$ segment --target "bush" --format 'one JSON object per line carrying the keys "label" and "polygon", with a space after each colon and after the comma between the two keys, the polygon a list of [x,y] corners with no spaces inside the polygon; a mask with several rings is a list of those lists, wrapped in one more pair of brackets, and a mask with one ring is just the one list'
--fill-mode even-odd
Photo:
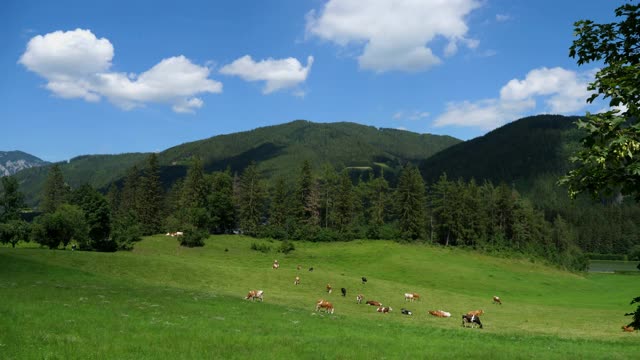
{"label": "bush", "polygon": [[263,253],[268,253],[272,250],[270,246],[266,244],[260,244],[253,242],[251,245],[251,250],[259,251]]}
{"label": "bush", "polygon": [[282,242],[278,251],[278,252],[283,253],[286,255],[295,250],[295,247],[293,243],[289,241],[286,240]]}
{"label": "bush", "polygon": [[204,246],[204,241],[209,235],[208,231],[201,229],[195,228],[184,231],[184,235],[179,237],[180,243],[181,246],[192,247],[199,247]]}
{"label": "bush", "polygon": [[640,261],[640,245],[634,245],[630,250],[628,255],[628,259],[632,261]]}

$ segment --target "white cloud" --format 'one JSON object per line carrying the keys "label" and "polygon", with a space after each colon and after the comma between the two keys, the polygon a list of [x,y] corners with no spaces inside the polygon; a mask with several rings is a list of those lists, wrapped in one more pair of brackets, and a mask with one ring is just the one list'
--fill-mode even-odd
{"label": "white cloud", "polygon": [[[266,83],[262,93],[267,94],[283,89],[295,87],[306,80],[311,69],[314,60],[313,56],[308,56],[306,68],[296,59],[291,57],[278,60],[270,58],[256,62],[248,54],[219,69],[222,74],[239,76],[246,81],[265,81]],[[300,90],[295,93],[301,95]]]}
{"label": "white cloud", "polygon": [[430,114],[429,112],[415,110],[413,111],[397,111],[397,112],[393,114],[393,119],[396,120],[409,120],[414,121],[423,119],[431,115]]}
{"label": "white cloud", "polygon": [[56,95],[65,98],[81,98],[87,101],[97,101],[104,97],[116,105],[124,109],[130,109],[150,103],[169,103],[175,112],[192,112],[203,105],[203,101],[194,95],[202,93],[221,93],[222,83],[208,78],[210,73],[209,68],[194,64],[184,56],[170,57],[161,61],[150,69],[140,74],[110,72],[114,52],[113,45],[105,38],[98,39],[90,30],[77,29],[65,32],[58,31],[44,35],[35,36],[29,42],[26,50],[19,60],[25,67],[43,77],[48,81],[46,88]]}
{"label": "white cloud", "polygon": [[480,6],[480,2],[475,0],[398,0],[394,1],[380,0],[371,0],[364,3],[360,0],[330,0],[320,12],[313,10],[307,14],[307,33],[343,46],[351,44],[364,47],[358,58],[360,68],[380,72],[395,70],[408,71],[420,71],[441,63],[441,59],[427,45],[437,37],[442,37],[449,41],[443,53],[447,56],[455,54],[458,48],[458,43],[462,43],[471,48],[477,47],[478,41],[465,38],[469,29],[464,19],[469,13]]}
{"label": "white cloud", "polygon": [[[459,126],[476,127],[486,130],[490,130],[523,116],[534,110],[559,114],[571,114],[585,109],[589,105],[585,102],[589,95],[587,88],[588,84],[593,78],[594,71],[579,73],[558,67],[549,69],[544,67],[529,72],[524,79],[513,79],[501,88],[499,98],[487,99],[473,102],[467,101],[448,103],[444,114],[440,115],[432,124],[437,127],[444,126]],[[538,100],[545,104],[543,109],[538,109]]]}

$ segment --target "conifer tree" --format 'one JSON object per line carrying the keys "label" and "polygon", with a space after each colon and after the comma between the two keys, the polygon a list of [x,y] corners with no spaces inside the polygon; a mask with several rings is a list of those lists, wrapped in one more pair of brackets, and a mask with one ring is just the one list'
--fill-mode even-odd
{"label": "conifer tree", "polygon": [[139,217],[138,214],[138,205],[140,182],[140,174],[137,166],[134,166],[129,169],[125,178],[120,198],[119,215],[134,216],[137,222]]}
{"label": "conifer tree", "polygon": [[44,187],[42,210],[47,213],[52,213],[56,211],[59,206],[67,201],[67,197],[69,193],[69,187],[65,184],[62,172],[58,164],[54,164],[50,169]]}
{"label": "conifer tree", "polygon": [[351,179],[349,175],[348,169],[345,168],[341,173],[336,196],[335,206],[337,230],[344,234],[348,230],[353,220],[354,197],[353,191],[353,187]]}
{"label": "conifer tree", "polygon": [[389,187],[388,183],[381,173],[380,176],[368,182],[368,188],[367,197],[368,209],[366,209],[368,217],[369,236],[373,238],[379,238],[381,229],[385,223],[389,205]]}
{"label": "conifer tree", "polygon": [[298,182],[294,200],[296,209],[296,215],[300,224],[315,226],[319,225],[319,194],[317,184],[315,179],[313,176],[310,161],[306,160],[303,163],[300,174],[298,178]]}
{"label": "conifer tree", "polygon": [[286,223],[290,213],[289,208],[289,196],[285,179],[284,177],[277,177],[271,198],[269,223],[274,226],[282,228]]}
{"label": "conifer tree", "polygon": [[163,197],[163,192],[160,180],[160,172],[156,154],[154,152],[149,156],[147,166],[144,171],[144,175],[140,182],[138,210],[139,218],[143,235],[148,235],[160,232],[162,223]]}
{"label": "conifer tree", "polygon": [[207,199],[207,209],[209,216],[210,225],[209,226],[211,231],[217,233],[229,233],[235,228],[236,220],[236,213],[233,198],[233,178],[228,168],[226,172],[216,172],[212,174],[212,190]]}
{"label": "conifer tree", "polygon": [[24,195],[19,190],[19,185],[17,179],[12,176],[6,176],[1,178],[2,188],[0,199],[0,222],[4,222],[10,220],[17,220],[20,216],[20,210],[25,206],[24,201]]}
{"label": "conifer tree", "polygon": [[323,167],[322,173],[323,175],[319,185],[321,196],[321,201],[320,201],[322,216],[322,226],[325,228],[332,227],[335,219],[334,211],[335,203],[335,195],[338,182],[338,175],[334,167],[330,164],[326,163]]}
{"label": "conifer tree", "polygon": [[415,240],[423,237],[425,225],[425,210],[426,204],[425,189],[425,185],[421,175],[418,169],[409,164],[404,167],[400,176],[395,195],[396,205],[396,211],[400,230],[403,238]]}
{"label": "conifer tree", "polygon": [[207,200],[208,190],[208,185],[205,179],[203,164],[198,156],[194,156],[188,169],[186,177],[183,184],[182,195],[182,206],[185,208],[204,208]]}
{"label": "conifer tree", "polygon": [[265,191],[256,164],[252,161],[239,178],[239,191],[237,195],[238,201],[239,220],[240,226],[244,232],[250,235],[255,235],[264,215],[265,197]]}

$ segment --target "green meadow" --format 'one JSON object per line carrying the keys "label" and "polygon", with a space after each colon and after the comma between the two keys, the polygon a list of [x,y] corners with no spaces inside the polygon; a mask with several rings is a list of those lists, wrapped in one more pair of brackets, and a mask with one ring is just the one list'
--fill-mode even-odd
{"label": "green meadow", "polygon": [[[611,274],[574,274],[523,259],[496,258],[465,250],[421,245],[403,245],[386,241],[357,241],[342,243],[295,243],[296,250],[286,255],[274,251],[265,253],[249,249],[255,243],[277,249],[281,243],[238,236],[211,236],[203,248],[181,248],[173,237],[154,236],[145,238],[130,252],[105,253],[52,250],[34,247],[0,248],[0,359],[354,359],[451,358],[455,356],[498,359],[636,359],[640,351],[640,333],[623,333],[620,327],[630,321],[623,313],[632,311],[629,301],[640,293],[640,276]],[[461,327],[461,314],[482,308],[484,329]],[[373,307],[355,302],[358,293],[394,308],[390,314],[377,313]],[[314,303],[322,297],[335,305],[335,315],[314,312]],[[264,290],[264,302],[243,299],[252,288]],[[435,318],[426,311],[439,309],[451,312],[452,318]],[[423,299],[412,303],[404,301],[404,292],[417,292]],[[414,311],[413,317],[400,314],[402,306]],[[499,295],[504,305],[491,304],[493,295]],[[272,270],[273,259],[279,259],[280,269]],[[328,282],[335,289],[330,295],[324,290]],[[301,285],[294,285],[294,276],[301,276]],[[341,297],[340,288],[347,288],[347,297]],[[369,278],[367,284],[361,284],[361,276]]]}

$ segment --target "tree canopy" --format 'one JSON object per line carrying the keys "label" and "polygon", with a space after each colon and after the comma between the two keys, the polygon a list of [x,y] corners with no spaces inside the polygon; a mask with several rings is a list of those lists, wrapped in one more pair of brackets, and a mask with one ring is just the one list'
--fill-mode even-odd
{"label": "tree canopy", "polygon": [[586,136],[582,139],[582,148],[570,159],[577,166],[559,181],[568,186],[571,198],[583,192],[598,196],[607,196],[619,193],[640,199],[640,124],[639,120],[640,90],[640,4],[627,3],[617,8],[614,12],[620,21],[611,23],[599,24],[589,20],[581,20],[575,23],[575,34],[577,38],[570,48],[570,56],[576,58],[579,65],[600,61],[604,62],[604,66],[598,71],[593,82],[589,84],[588,90],[594,93],[586,101],[591,102],[601,97],[609,102],[611,110],[596,114],[587,114],[585,118],[577,121],[577,126],[586,132]]}

